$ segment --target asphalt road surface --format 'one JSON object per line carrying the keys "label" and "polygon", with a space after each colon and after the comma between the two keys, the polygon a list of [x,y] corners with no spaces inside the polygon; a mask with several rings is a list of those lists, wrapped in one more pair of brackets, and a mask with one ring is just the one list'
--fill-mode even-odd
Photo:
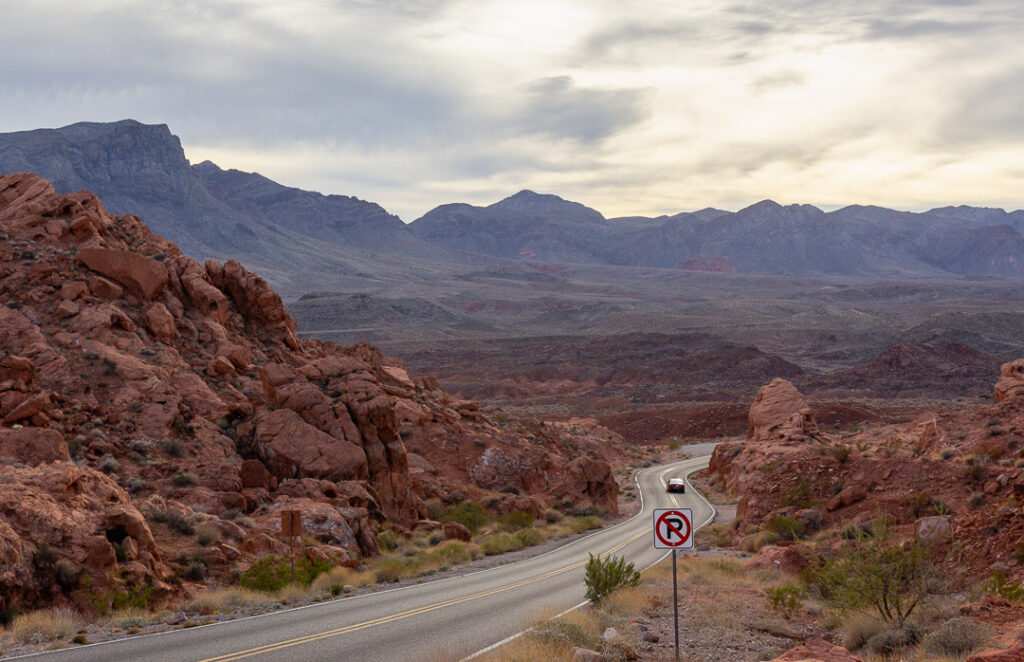
{"label": "asphalt road surface", "polygon": [[654,549],[652,509],[676,506],[692,508],[695,530],[715,517],[713,508],[688,485],[686,494],[665,493],[664,481],[706,467],[710,455],[644,470],[637,476],[644,508],[635,517],[541,555],[517,563],[445,579],[211,625],[21,657],[41,662],[95,662],[126,661],[180,662],[288,661],[317,662],[433,661],[462,659],[517,633],[540,618],[577,606],[584,601],[584,567],[590,553],[623,555],[641,569],[653,564],[669,552]]}

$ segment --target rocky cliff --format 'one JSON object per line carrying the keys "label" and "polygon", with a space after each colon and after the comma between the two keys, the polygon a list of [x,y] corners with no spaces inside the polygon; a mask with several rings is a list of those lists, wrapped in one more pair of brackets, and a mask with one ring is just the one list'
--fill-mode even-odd
{"label": "rocky cliff", "polygon": [[795,520],[806,536],[817,530],[833,532],[816,538],[824,545],[843,528],[867,527],[880,516],[902,537],[942,535],[958,543],[950,548],[958,578],[976,579],[987,574],[996,562],[1015,580],[1024,576],[1024,518],[1018,505],[1024,488],[1024,359],[1004,364],[994,390],[995,403],[979,406],[949,406],[897,425],[880,425],[854,432],[829,434],[818,429],[813,412],[791,383],[778,379],[761,389],[749,412],[750,425],[746,443],[719,444],[712,458],[710,471],[727,490],[738,497],[736,542],[753,548],[777,538],[780,522],[789,528]]}
{"label": "rocky cliff", "polygon": [[[471,402],[450,397],[434,379],[416,383],[398,362],[365,343],[351,347],[297,339],[293,320],[266,281],[234,261],[198,263],[133,217],[110,214],[90,192],[63,195],[34,174],[0,176],[0,559],[0,608],[73,600],[83,603],[119,592],[144,591],[156,598],[189,589],[187,568],[198,553],[216,577],[227,577],[261,555],[280,550],[278,510],[302,509],[304,530],[318,542],[306,552],[350,564],[376,552],[375,533],[384,522],[403,532],[426,515],[425,498],[447,503],[489,495],[498,510],[523,509],[539,514],[546,507],[590,504],[614,511],[618,489],[607,460],[616,452],[588,430],[516,421],[496,422]],[[217,530],[216,541],[203,546],[190,534],[198,527]]]}

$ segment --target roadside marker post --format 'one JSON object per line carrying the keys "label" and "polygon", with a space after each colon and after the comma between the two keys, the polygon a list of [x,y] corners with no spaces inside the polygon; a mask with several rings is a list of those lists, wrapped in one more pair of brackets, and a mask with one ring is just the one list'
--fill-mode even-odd
{"label": "roadside marker post", "polygon": [[294,537],[302,535],[302,527],[301,512],[298,510],[281,510],[281,516],[282,534],[288,537],[289,541],[289,546],[291,570],[291,579],[293,585],[295,581]]}
{"label": "roadside marker post", "polygon": [[678,595],[676,550],[680,548],[694,548],[693,539],[692,510],[687,508],[667,508],[653,510],[654,536],[654,548],[659,549],[670,549],[672,553],[673,587],[675,644],[675,659],[679,661]]}

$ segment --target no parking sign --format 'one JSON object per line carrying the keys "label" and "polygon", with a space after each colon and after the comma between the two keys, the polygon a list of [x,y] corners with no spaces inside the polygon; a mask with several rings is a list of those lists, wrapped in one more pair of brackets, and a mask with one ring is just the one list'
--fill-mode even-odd
{"label": "no parking sign", "polygon": [[654,532],[654,548],[661,549],[693,548],[692,510],[688,508],[669,508],[653,510]]}

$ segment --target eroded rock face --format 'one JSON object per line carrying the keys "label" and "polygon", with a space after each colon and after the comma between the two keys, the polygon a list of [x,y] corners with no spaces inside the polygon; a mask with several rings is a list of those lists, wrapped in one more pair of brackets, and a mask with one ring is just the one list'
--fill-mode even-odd
{"label": "eroded rock face", "polygon": [[[79,584],[63,587],[55,583],[56,562],[61,559],[76,577],[88,575],[96,589],[148,585],[165,594],[171,589],[164,581],[173,573],[165,564],[148,524],[127,495],[112,479],[96,471],[79,468],[69,461],[23,469],[0,465],[0,553],[16,571],[0,574],[5,580],[0,596],[0,607],[31,604],[71,597],[61,594]],[[130,538],[138,551],[133,559],[118,562],[113,546]]]}
{"label": "eroded rock face", "polygon": [[776,438],[786,438],[817,431],[817,424],[804,396],[787,380],[776,378],[759,390],[749,412],[748,421],[747,441],[758,441]]}
{"label": "eroded rock face", "polygon": [[[88,574],[95,589],[153,587],[156,595],[176,590],[163,583],[172,571],[184,577],[197,553],[207,560],[209,579],[226,582],[262,554],[282,552],[277,513],[288,506],[303,510],[303,522],[317,542],[308,553],[352,564],[377,551],[374,532],[387,521],[410,530],[427,515],[426,498],[449,504],[468,498],[494,500],[496,512],[596,505],[614,512],[618,487],[608,463],[613,448],[586,426],[491,420],[475,403],[451,397],[432,379],[420,386],[400,364],[364,342],[351,347],[297,339],[294,323],[278,296],[263,280],[234,261],[198,263],[144,226],[138,217],[109,215],[91,194],[58,195],[48,183],[28,173],[0,177],[0,404],[0,595],[24,608],[71,601],[77,586],[58,587],[53,574],[38,573],[34,558],[42,543],[60,545],[59,557]],[[419,464],[411,468],[406,444],[418,448]],[[195,530],[214,540],[200,549]]]}
{"label": "eroded rock face", "polygon": [[1024,359],[1019,359],[1002,365],[1000,378],[995,385],[994,390],[995,399],[998,403],[1008,399],[1018,398],[1024,394]]}

